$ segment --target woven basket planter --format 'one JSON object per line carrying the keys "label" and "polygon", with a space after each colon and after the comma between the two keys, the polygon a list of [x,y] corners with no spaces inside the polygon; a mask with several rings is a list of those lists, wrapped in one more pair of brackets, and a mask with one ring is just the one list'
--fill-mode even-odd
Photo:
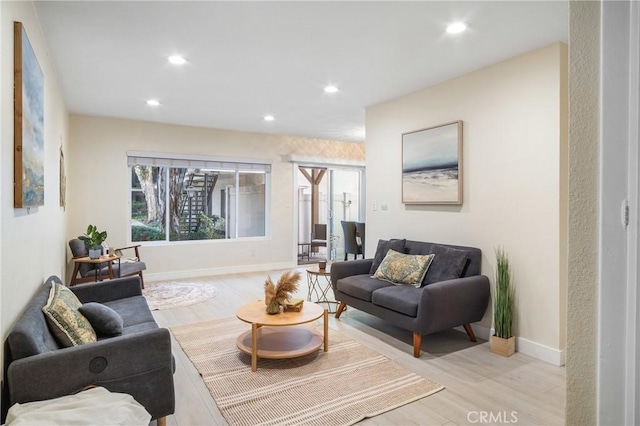
{"label": "woven basket planter", "polygon": [[492,335],[490,338],[490,348],[491,352],[507,357],[512,356],[515,352],[515,338],[513,335],[510,339],[505,339]]}

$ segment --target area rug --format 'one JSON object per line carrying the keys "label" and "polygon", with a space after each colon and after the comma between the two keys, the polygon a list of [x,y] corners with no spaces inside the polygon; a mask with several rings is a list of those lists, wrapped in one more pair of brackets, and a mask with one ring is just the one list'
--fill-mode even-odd
{"label": "area rug", "polygon": [[216,287],[209,283],[205,282],[153,282],[149,283],[145,283],[145,287],[142,292],[148,303],[151,310],[159,310],[191,305],[205,301],[216,296],[217,292]]}
{"label": "area rug", "polygon": [[[409,371],[373,350],[352,340],[335,330],[329,330],[329,352],[320,350],[316,353],[295,359],[259,359],[257,372],[251,372],[251,358],[236,348],[236,337],[249,329],[250,325],[233,318],[172,327],[171,331],[182,348],[197,369],[225,419],[232,425],[351,425],[365,418],[377,415],[438,392],[444,387]],[[321,332],[322,324],[311,326]]]}

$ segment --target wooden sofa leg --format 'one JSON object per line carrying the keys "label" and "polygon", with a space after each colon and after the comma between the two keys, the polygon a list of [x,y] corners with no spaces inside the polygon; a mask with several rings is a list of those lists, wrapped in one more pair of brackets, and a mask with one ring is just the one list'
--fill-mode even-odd
{"label": "wooden sofa leg", "polygon": [[166,426],[167,422],[167,417],[165,416],[163,417],[159,417],[161,418],[156,419],[156,425],[159,426]]}
{"label": "wooden sofa leg", "polygon": [[421,344],[422,340],[422,336],[420,333],[414,332],[413,335],[413,356],[417,358],[421,357],[420,356]]}
{"label": "wooden sofa leg", "polygon": [[335,318],[339,318],[341,314],[346,307],[346,304],[343,302],[341,300],[335,314]]}
{"label": "wooden sofa leg", "polygon": [[471,342],[476,342],[477,340],[470,323],[467,323],[463,325],[463,326]]}
{"label": "wooden sofa leg", "polygon": [[139,271],[139,275],[141,282],[141,288],[143,289],[145,288],[144,283],[143,275],[142,270],[140,273]]}

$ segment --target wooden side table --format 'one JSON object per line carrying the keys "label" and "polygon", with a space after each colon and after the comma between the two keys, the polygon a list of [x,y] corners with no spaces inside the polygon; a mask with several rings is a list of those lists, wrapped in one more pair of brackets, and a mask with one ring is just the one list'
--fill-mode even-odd
{"label": "wooden side table", "polygon": [[118,260],[118,279],[120,276],[120,260],[121,256],[115,254],[111,254],[107,256],[103,255],[96,259],[92,259],[88,256],[73,258],[74,264],[74,269],[72,277],[70,282],[70,286],[73,286],[77,284],[77,276],[79,271],[80,265],[84,263],[95,264],[96,266],[94,269],[95,273],[95,283],[101,277],[100,270],[97,265],[103,263],[107,263],[108,267],[108,276],[104,278],[113,279],[114,277],[112,263],[114,260]]}
{"label": "wooden side table", "polygon": [[329,262],[324,269],[320,269],[317,264],[306,269],[308,281],[308,288],[307,301],[312,301],[312,293],[315,297],[317,299],[312,302],[327,305],[329,313],[335,313],[337,309],[331,310],[331,304],[335,304],[335,308],[337,308],[338,302],[334,300],[329,300],[327,294],[331,287],[330,273],[331,265]]}

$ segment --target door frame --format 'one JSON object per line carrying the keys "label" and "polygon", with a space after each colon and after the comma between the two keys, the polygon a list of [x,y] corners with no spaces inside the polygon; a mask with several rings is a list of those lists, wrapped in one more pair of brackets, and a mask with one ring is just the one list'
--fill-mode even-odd
{"label": "door frame", "polygon": [[[361,220],[366,222],[366,171],[364,161],[354,161],[335,159],[321,159],[315,158],[311,159],[299,158],[293,158],[291,155],[290,161],[292,165],[293,184],[292,195],[293,226],[292,233],[294,237],[291,242],[293,255],[292,259],[297,266],[298,259],[298,249],[299,213],[298,204],[299,206],[298,187],[299,184],[298,173],[298,167],[314,167],[318,168],[352,170],[357,169],[361,171],[361,184],[360,205],[359,205]],[[330,250],[330,243],[328,241],[327,250]],[[327,177],[331,174],[327,172]]]}
{"label": "door frame", "polygon": [[[640,419],[640,330],[638,323],[640,316],[639,261],[639,202],[640,133],[639,128],[640,96],[640,4],[634,1],[602,1],[601,6],[601,86],[600,151],[599,260],[599,304],[597,360],[597,388],[598,424],[637,424]],[[625,204],[628,218],[625,224]]]}

